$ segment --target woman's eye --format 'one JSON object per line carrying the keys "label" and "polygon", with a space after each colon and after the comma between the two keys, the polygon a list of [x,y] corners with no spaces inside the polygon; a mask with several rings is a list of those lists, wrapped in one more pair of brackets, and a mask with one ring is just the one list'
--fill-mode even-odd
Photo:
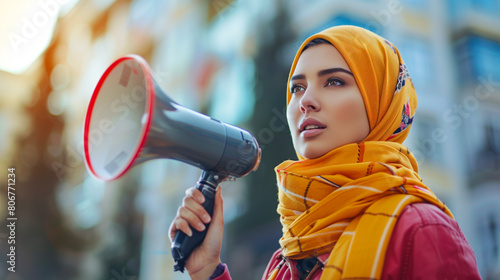
{"label": "woman's eye", "polygon": [[326,86],[341,86],[345,85],[345,82],[343,80],[336,78],[329,78],[327,81]]}
{"label": "woman's eye", "polygon": [[295,84],[294,86],[293,84],[290,90],[291,94],[297,93],[298,92],[304,90],[304,87]]}

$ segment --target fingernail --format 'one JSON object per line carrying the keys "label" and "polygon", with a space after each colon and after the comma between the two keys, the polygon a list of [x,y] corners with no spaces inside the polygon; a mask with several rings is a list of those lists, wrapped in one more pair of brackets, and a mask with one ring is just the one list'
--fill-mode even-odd
{"label": "fingernail", "polygon": [[192,234],[192,230],[189,229],[188,233],[186,234],[190,237],[192,237],[193,233]]}
{"label": "fingernail", "polygon": [[204,203],[205,199],[205,197],[201,195],[197,197],[197,199],[200,204]]}
{"label": "fingernail", "polygon": [[198,223],[198,227],[200,231],[203,231],[205,229],[205,225],[202,223]]}
{"label": "fingernail", "polygon": [[203,219],[205,223],[209,223],[211,221],[211,217],[207,214],[204,214],[203,217]]}

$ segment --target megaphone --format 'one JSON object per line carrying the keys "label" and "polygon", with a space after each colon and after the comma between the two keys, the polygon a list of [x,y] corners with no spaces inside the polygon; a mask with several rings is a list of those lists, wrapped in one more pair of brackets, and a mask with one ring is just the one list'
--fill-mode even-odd
{"label": "megaphone", "polygon": [[[261,151],[256,140],[248,131],[222,122],[200,113],[184,107],[175,102],[161,90],[153,78],[148,63],[139,55],[128,55],[118,59],[109,66],[100,79],[92,95],[85,118],[84,131],[84,149],[86,166],[91,173],[98,178],[108,181],[119,178],[134,166],[146,161],[161,158],[178,160],[197,167],[203,170],[196,186],[205,196],[204,207],[212,216],[215,191],[220,182],[229,177],[241,177],[258,168],[261,156]],[[195,230],[190,238],[179,230],[172,245],[172,254],[176,263],[173,269],[183,271],[185,263],[191,252],[204,240],[208,227],[202,233]]]}

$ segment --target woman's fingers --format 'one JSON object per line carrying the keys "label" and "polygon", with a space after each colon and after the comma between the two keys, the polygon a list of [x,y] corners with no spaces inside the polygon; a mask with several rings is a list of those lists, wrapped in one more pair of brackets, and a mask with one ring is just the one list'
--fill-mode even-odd
{"label": "woman's fingers", "polygon": [[186,234],[191,237],[192,235],[192,231],[187,221],[179,217],[176,217],[171,224],[170,229],[170,239],[172,243],[178,230],[180,230]]}
{"label": "woman's fingers", "polygon": [[187,189],[185,193],[186,195],[186,197],[193,197],[198,203],[203,204],[205,200],[205,198],[203,194],[199,190],[194,187]]}
{"label": "woman's fingers", "polygon": [[198,204],[191,198],[186,198],[184,201],[183,206],[179,207],[177,214],[177,216],[185,220],[194,228],[199,231],[203,231],[205,229],[205,225],[203,222],[205,218],[201,218],[200,216],[204,217],[206,215],[202,212],[206,212],[202,206]]}
{"label": "woman's fingers", "polygon": [[[192,189],[188,189],[189,193],[183,200],[183,204],[179,209],[185,208],[195,214],[197,218],[203,221],[203,223],[209,223],[211,219],[210,215],[208,213],[201,204],[203,203],[205,199],[202,193],[198,190],[194,188],[190,188]],[[193,222],[198,222],[198,220],[194,218]]]}
{"label": "woman's fingers", "polygon": [[203,208],[202,204],[205,199],[203,195],[200,191],[193,187],[186,191],[186,196],[184,197],[182,206],[178,208],[177,215],[171,225],[170,230],[170,234],[171,240],[173,240],[177,231],[180,230],[189,236],[192,236],[192,231],[190,226],[198,231],[202,231],[206,228],[206,224],[210,222],[211,218],[207,211]]}

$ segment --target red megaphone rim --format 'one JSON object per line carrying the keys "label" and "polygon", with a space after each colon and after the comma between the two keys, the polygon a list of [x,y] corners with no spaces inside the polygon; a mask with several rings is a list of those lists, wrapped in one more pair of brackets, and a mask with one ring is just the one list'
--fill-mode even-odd
{"label": "red megaphone rim", "polygon": [[[86,113],[84,129],[84,146],[85,160],[87,167],[94,176],[100,179],[107,181],[113,180],[122,176],[132,165],[138,156],[142,147],[145,143],[152,119],[154,104],[154,92],[153,79],[147,62],[140,55],[131,54],[119,58],[109,66],[101,77],[93,93]],[[103,177],[102,174],[97,174],[93,166],[90,158],[89,143],[90,124],[96,100],[103,85],[109,75],[118,65],[127,60],[133,60],[139,64],[143,71],[145,77],[146,91],[145,113],[147,114],[144,125],[142,126],[140,134],[140,143],[136,146],[132,157],[130,157],[129,161],[121,171],[116,176],[110,177]]]}

